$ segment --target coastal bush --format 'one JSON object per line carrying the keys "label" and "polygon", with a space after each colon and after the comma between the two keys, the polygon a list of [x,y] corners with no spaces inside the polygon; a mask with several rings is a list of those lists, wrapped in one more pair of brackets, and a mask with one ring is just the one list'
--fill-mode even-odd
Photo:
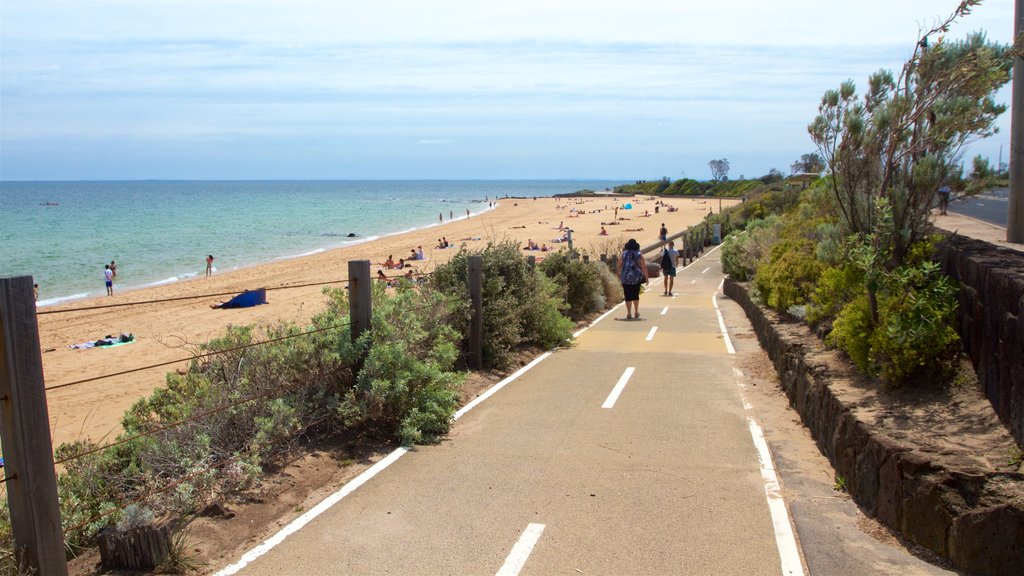
{"label": "coastal bush", "polygon": [[321,331],[308,335],[296,325],[286,324],[258,329],[251,327],[230,327],[225,335],[197,348],[210,356],[195,360],[183,374],[168,373],[165,385],[134,404],[122,417],[122,432],[111,447],[99,450],[94,442],[84,441],[63,444],[56,449],[57,460],[69,458],[58,478],[58,490],[68,545],[71,550],[90,545],[98,529],[122,520],[121,506],[140,499],[155,514],[187,514],[216,494],[250,486],[267,464],[275,464],[297,436],[314,426],[325,431],[338,422],[335,413],[339,392],[351,384],[351,366],[336,352],[348,339],[347,330],[321,324]]}
{"label": "coastal bush", "polygon": [[771,308],[785,312],[792,307],[804,305],[808,302],[824,266],[815,259],[814,254],[815,245],[811,240],[804,238],[786,238],[779,241],[772,246],[768,259],[759,266],[754,277],[754,284],[764,302]]}
{"label": "coastal bush", "polygon": [[824,273],[814,296],[813,319],[820,320],[838,310],[826,341],[844,351],[861,370],[870,375],[879,376],[887,386],[898,386],[921,377],[943,380],[953,373],[960,348],[960,339],[955,329],[958,288],[953,280],[941,273],[937,264],[929,258],[934,248],[930,242],[918,242],[908,252],[908,263],[880,276],[875,291],[877,321],[873,321],[865,271],[849,266],[842,269],[831,268]]}
{"label": "coastal bush", "polygon": [[764,218],[750,221],[744,230],[739,230],[728,235],[723,242],[721,258],[724,272],[739,281],[746,281],[752,278],[757,270],[758,266],[769,252],[776,241],[780,232],[782,220],[779,215],[770,215]]}
{"label": "coastal bush", "polygon": [[621,283],[619,278],[606,263],[598,261],[590,263],[598,271],[598,276],[604,295],[605,307],[611,307],[623,302],[624,298]]}
{"label": "coastal bush", "polygon": [[[491,367],[506,367],[512,360],[514,351],[519,345],[534,344],[547,348],[559,345],[571,337],[572,322],[560,313],[565,304],[558,296],[558,287],[544,275],[529,268],[516,242],[508,240],[498,243],[491,243],[478,253],[482,258],[483,328],[483,347],[484,365]],[[447,263],[439,266],[430,278],[430,284],[440,292],[465,302],[469,301],[467,282],[467,260],[470,253],[463,249]],[[453,326],[460,334],[468,334],[469,314],[453,317]]]}
{"label": "coastal bush", "polygon": [[591,264],[570,258],[568,253],[560,252],[549,254],[539,266],[539,269],[555,283],[563,293],[570,317],[574,320],[579,320],[591,312],[604,309],[606,301],[605,294],[597,268]]}
{"label": "coastal bush", "polygon": [[372,329],[360,335],[357,347],[367,352],[355,386],[347,391],[341,400],[338,411],[347,427],[372,427],[381,433],[398,439],[404,444],[433,441],[447,431],[456,407],[463,375],[453,370],[459,354],[457,345],[461,337],[449,323],[455,309],[466,304],[432,290],[415,290],[406,282],[391,296],[386,295],[379,285],[374,298]]}
{"label": "coastal bush", "polygon": [[807,318],[809,324],[814,325],[834,319],[848,303],[852,302],[858,295],[865,293],[863,273],[854,266],[848,264],[841,266],[832,266],[823,270],[811,296],[811,304]]}

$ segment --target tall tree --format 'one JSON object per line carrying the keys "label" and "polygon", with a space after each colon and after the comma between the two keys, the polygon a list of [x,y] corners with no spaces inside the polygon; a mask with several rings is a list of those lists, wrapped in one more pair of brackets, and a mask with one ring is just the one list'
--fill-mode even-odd
{"label": "tall tree", "polygon": [[[858,99],[853,81],[845,81],[838,90],[828,90],[822,98],[817,118],[807,127],[829,170],[830,186],[838,205],[841,220],[847,232],[871,238],[885,270],[901,265],[910,246],[924,235],[935,190],[956,172],[966,144],[995,133],[994,120],[1007,108],[993,100],[993,92],[1008,81],[1014,48],[987,42],[984,33],[975,33],[960,41],[948,41],[943,37],[953,22],[969,13],[981,0],[963,0],[952,15],[922,33],[910,57],[897,76],[883,69],[869,77],[868,90],[862,100]],[[881,216],[887,222],[879,227]]]}
{"label": "tall tree", "polygon": [[794,174],[802,173],[819,174],[824,170],[825,166],[824,161],[820,155],[816,153],[804,154],[795,162],[791,166],[791,172]]}
{"label": "tall tree", "polygon": [[727,159],[723,158],[723,159],[712,160],[708,162],[709,167],[711,171],[713,181],[718,182],[724,182],[728,181],[729,163]]}

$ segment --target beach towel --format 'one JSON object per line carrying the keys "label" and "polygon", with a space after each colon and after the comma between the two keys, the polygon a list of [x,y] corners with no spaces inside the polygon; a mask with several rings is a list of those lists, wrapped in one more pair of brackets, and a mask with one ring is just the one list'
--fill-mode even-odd
{"label": "beach towel", "polygon": [[98,347],[105,348],[126,345],[134,342],[135,338],[133,334],[129,333],[128,334],[123,333],[116,337],[108,335],[103,338],[93,341],[70,345],[69,348],[74,349],[88,349]]}

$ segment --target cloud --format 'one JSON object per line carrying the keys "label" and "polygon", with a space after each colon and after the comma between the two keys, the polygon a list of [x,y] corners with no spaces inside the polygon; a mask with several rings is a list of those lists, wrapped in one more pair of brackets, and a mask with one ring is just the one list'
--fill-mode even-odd
{"label": "cloud", "polygon": [[[14,2],[4,0],[0,50],[0,177],[39,177],[73,151],[101,145],[110,156],[131,152],[140,171],[146,164],[138,142],[182,146],[182,167],[192,146],[205,164],[218,154],[260,155],[273,148],[286,172],[301,142],[316,142],[325,150],[352,153],[345,142],[363,143],[360,159],[378,155],[383,166],[406,166],[389,160],[394,153],[473,156],[474,170],[507,169],[509,157],[521,158],[518,166],[563,164],[606,170],[608,166],[631,166],[620,177],[687,153],[760,157],[763,166],[738,169],[748,173],[790,163],[793,150],[810,151],[805,129],[823,92],[852,77],[861,87],[870,73],[882,67],[895,68],[908,55],[919,28],[954,6],[940,7],[930,0],[886,1],[788,0],[782,3],[742,0],[696,3],[651,0],[627,5],[577,0],[486,3],[475,0],[384,0],[368,3],[298,0],[286,4],[266,1]],[[986,27],[991,39],[1007,41],[1012,34],[1011,1],[988,0],[951,35]],[[322,176],[344,176],[325,153]],[[304,146],[301,165],[307,172],[312,158]],[[452,161],[453,176],[468,168]],[[422,138],[421,134],[445,134],[449,138]],[[156,153],[151,165],[165,171]]]}

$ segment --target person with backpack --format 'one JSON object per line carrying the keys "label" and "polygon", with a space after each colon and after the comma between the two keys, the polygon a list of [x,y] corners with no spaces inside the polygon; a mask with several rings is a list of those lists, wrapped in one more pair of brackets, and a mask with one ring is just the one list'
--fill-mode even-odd
{"label": "person with backpack", "polygon": [[674,242],[670,241],[664,249],[660,265],[664,275],[664,296],[673,296],[672,290],[674,286],[674,279],[676,275],[676,270],[678,262],[679,252],[674,249]]}
{"label": "person with backpack", "polygon": [[634,239],[630,239],[625,245],[622,253],[618,261],[618,271],[622,285],[627,312],[627,320],[640,318],[638,308],[641,283],[646,285],[649,281],[646,263],[640,249],[639,243]]}

